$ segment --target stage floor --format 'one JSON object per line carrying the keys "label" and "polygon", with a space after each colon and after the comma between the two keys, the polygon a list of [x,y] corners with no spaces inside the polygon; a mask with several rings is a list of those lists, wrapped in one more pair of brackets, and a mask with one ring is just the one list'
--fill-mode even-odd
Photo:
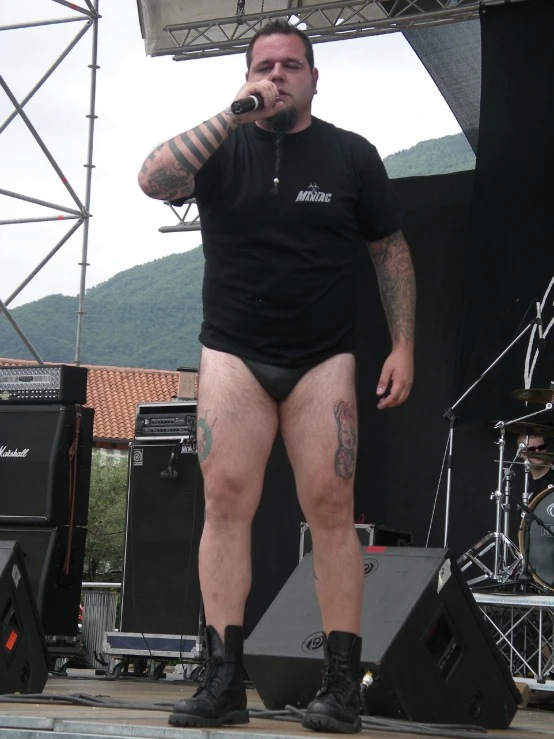
{"label": "stage floor", "polygon": [[[177,739],[181,737],[206,739],[214,733],[213,739],[226,739],[243,735],[248,739],[262,738],[315,737],[337,737],[330,734],[317,734],[303,729],[300,724],[254,717],[248,725],[207,730],[171,728],[167,722],[168,710],[156,711],[133,708],[117,708],[51,704],[0,702],[0,738],[19,739],[91,739],[97,737],[136,739]],[[194,693],[194,686],[185,684],[181,675],[168,674],[166,679],[151,681],[145,678],[121,678],[117,680],[109,680],[102,676],[96,676],[93,670],[69,669],[66,677],[49,677],[43,696],[87,695],[137,704],[172,703]],[[554,736],[554,696],[543,694],[546,702],[543,708],[519,709],[508,731],[490,731],[489,734],[530,739],[544,739],[545,735]],[[415,734],[364,730],[361,735],[376,735],[381,739],[405,739]],[[262,709],[263,705],[255,691],[249,690],[249,707]]]}

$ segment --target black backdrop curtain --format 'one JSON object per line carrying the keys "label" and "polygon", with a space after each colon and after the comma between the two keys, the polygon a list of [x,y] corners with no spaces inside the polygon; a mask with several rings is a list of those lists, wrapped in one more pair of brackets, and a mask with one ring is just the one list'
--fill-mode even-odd
{"label": "black backdrop curtain", "polygon": [[[467,262],[474,266],[466,275],[466,294],[473,297],[464,313],[459,359],[458,389],[465,386],[509,344],[533,313],[528,311],[534,300],[542,297],[554,273],[554,245],[552,235],[552,171],[554,167],[554,139],[551,132],[554,115],[554,46],[552,39],[554,4],[548,0],[529,0],[523,3],[489,7],[482,11],[482,97],[479,145]],[[510,351],[498,371],[493,371],[463,407],[463,416],[468,420],[479,421],[523,415],[526,407],[509,399],[511,390],[523,387],[523,367],[528,342],[526,338]],[[551,380],[547,349],[541,358],[534,385]]]}
{"label": "black backdrop curtain", "polygon": [[[394,182],[406,210],[405,232],[412,251],[418,287],[418,311],[416,327],[416,379],[409,401],[399,409],[377,412],[375,389],[389,341],[373,269],[366,250],[361,248],[358,287],[360,309],[358,379],[360,430],[355,492],[355,518],[414,531],[416,545],[425,545],[434,508],[429,546],[442,546],[444,534],[445,477],[436,495],[448,433],[443,414],[500,353],[531,318],[533,301],[541,298],[554,273],[554,247],[551,232],[551,174],[554,168],[554,139],[550,130],[554,112],[554,46],[550,40],[554,21],[554,4],[548,0],[530,0],[524,3],[485,8],[481,17],[482,63],[481,111],[476,172],[400,180]],[[449,543],[459,555],[494,528],[495,510],[489,498],[497,483],[497,437],[492,421],[524,415],[525,404],[510,399],[510,391],[523,386],[523,370],[528,338],[523,339],[455,410],[458,417],[455,438]],[[253,591],[247,608],[250,629],[293,571],[298,558],[299,526],[302,515],[294,498],[294,481],[281,443],[277,444],[266,478],[267,488],[253,531]],[[533,386],[547,386],[554,377],[552,356],[553,330],[538,363]],[[508,457],[515,452],[515,437],[509,436]],[[552,413],[540,420],[553,423]]]}

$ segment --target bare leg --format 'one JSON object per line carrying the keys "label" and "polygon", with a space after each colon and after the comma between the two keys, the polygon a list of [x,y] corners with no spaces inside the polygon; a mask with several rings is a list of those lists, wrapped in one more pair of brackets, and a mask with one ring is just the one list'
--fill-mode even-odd
{"label": "bare leg", "polygon": [[203,348],[199,380],[198,423],[198,453],[204,480],[206,508],[205,523],[199,551],[199,572],[207,625],[212,625],[223,639],[226,625],[243,625],[245,603],[251,584],[251,524],[261,496],[264,472],[278,426],[277,405],[267,394],[240,359],[232,355]]}
{"label": "bare leg", "polygon": [[363,564],[361,548],[354,526],[353,513],[353,493],[357,432],[357,419],[355,389],[355,358],[349,354],[342,354],[331,358],[309,371],[297,385],[291,394],[280,406],[281,428],[295,476],[300,503],[310,527],[313,543],[316,589],[322,613],[323,629],[327,635],[333,630],[359,634],[363,585]]}

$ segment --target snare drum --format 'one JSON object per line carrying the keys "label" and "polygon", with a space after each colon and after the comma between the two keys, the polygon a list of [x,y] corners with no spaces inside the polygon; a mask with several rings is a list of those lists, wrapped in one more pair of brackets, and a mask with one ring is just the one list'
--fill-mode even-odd
{"label": "snare drum", "polygon": [[[554,591],[554,486],[550,486],[534,496],[528,507],[536,516],[542,520],[548,530],[544,529],[537,521],[531,520],[529,531],[529,559],[528,566],[535,581],[549,590]],[[519,546],[524,558],[526,553],[525,530],[525,516],[522,520],[519,531]]]}

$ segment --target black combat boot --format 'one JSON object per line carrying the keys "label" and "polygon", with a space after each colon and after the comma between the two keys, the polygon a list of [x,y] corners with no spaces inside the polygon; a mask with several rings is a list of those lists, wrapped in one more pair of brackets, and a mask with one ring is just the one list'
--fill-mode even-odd
{"label": "black combat boot", "polygon": [[225,627],[224,644],[214,628],[207,626],[207,642],[208,656],[205,675],[199,687],[191,698],[182,700],[176,703],[168,720],[170,724],[177,726],[218,727],[228,724],[240,724],[249,722],[249,716],[244,682],[242,661],[243,653],[243,626],[229,626]]}
{"label": "black combat boot", "polygon": [[360,663],[362,639],[358,636],[347,632],[334,631],[329,633],[324,645],[325,669],[322,686],[308,707],[302,723],[303,727],[317,731],[344,733],[354,733],[361,731],[361,723],[359,705],[359,691],[361,675]]}

